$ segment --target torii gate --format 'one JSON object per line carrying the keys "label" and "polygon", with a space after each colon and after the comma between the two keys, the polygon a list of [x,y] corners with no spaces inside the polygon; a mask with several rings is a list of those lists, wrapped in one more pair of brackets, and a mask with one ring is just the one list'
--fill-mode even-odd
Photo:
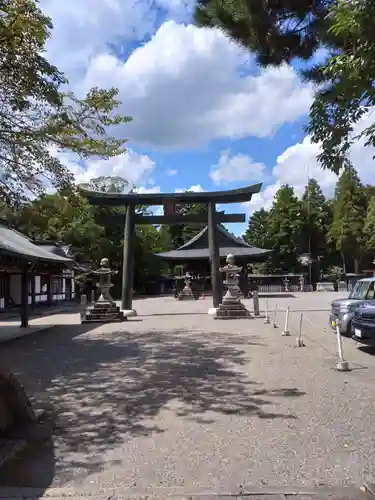
{"label": "torii gate", "polygon": [[[172,193],[150,193],[146,194],[136,193],[107,193],[82,189],[82,193],[92,205],[107,206],[124,206],[126,210],[125,215],[123,264],[122,279],[122,310],[127,311],[132,311],[132,296],[134,269],[134,241],[136,224],[152,224],[156,225],[169,224],[207,224],[208,230],[209,250],[211,269],[211,277],[213,297],[213,307],[217,308],[222,301],[222,294],[221,279],[219,270],[220,264],[219,248],[216,237],[216,225],[222,223],[246,222],[246,214],[228,214],[216,211],[216,204],[242,203],[250,201],[253,195],[260,192],[262,182],[242,188],[225,191]],[[182,215],[176,214],[175,208],[177,204],[192,204],[190,203],[207,204],[207,213]],[[164,208],[164,215],[139,215],[134,212],[137,205],[156,206],[161,204]]]}

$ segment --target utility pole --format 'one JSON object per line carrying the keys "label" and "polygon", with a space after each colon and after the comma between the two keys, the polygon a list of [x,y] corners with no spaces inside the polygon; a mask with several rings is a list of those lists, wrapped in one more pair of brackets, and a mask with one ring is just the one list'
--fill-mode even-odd
{"label": "utility pole", "polygon": [[310,223],[311,221],[311,217],[310,196],[310,187],[309,183],[310,179],[310,167],[308,163],[307,168],[308,177],[307,184],[307,197],[308,217],[309,223],[308,244],[308,250],[309,258],[308,263],[309,281],[310,287],[312,284],[312,265],[311,246],[311,230],[310,232],[311,227]]}

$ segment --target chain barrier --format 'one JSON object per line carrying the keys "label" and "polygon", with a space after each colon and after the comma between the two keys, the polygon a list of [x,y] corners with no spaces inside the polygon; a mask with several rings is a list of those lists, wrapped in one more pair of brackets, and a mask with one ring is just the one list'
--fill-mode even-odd
{"label": "chain barrier", "polygon": [[[344,359],[342,339],[339,321],[336,326],[337,348],[337,352],[333,352],[320,342],[308,335],[303,327],[306,322],[313,327],[327,332],[327,327],[323,327],[310,319],[303,311],[300,315],[298,333],[293,328],[290,328],[290,317],[292,313],[298,311],[292,311],[289,304],[286,309],[279,309],[278,304],[276,304],[273,312],[273,317],[272,324],[273,328],[277,328],[278,326],[276,322],[277,314],[279,312],[285,312],[285,322],[284,329],[282,333],[283,336],[290,336],[291,332],[296,335],[296,347],[305,347],[304,339],[307,339],[320,347],[329,354],[337,358],[338,356],[338,361],[335,367],[336,370],[342,372],[350,371],[349,363]],[[265,307],[265,324],[270,323],[270,320],[268,310],[268,302],[266,298]]]}

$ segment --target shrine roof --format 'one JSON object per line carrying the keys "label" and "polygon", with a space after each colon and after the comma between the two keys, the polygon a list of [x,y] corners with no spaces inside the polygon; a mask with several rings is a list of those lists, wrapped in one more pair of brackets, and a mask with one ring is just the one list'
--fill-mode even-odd
{"label": "shrine roof", "polygon": [[250,201],[253,194],[259,193],[263,183],[259,183],[240,188],[226,191],[198,192],[168,193],[107,193],[82,189],[82,193],[88,200],[91,204],[98,205],[106,205],[117,206],[130,204],[137,205],[163,205],[165,201],[173,200],[177,203],[206,203],[210,202],[217,203],[240,203]]}
{"label": "shrine roof", "polygon": [[[232,254],[236,257],[256,257],[265,256],[272,251],[268,249],[262,249],[248,245],[244,240],[233,235],[220,224],[217,227],[217,240],[219,248],[220,257],[225,257],[229,254]],[[155,254],[166,260],[177,260],[204,259],[209,258],[208,231],[207,226],[203,230],[186,243],[177,249],[166,252]]]}
{"label": "shrine roof", "polygon": [[72,262],[71,259],[55,254],[47,250],[40,246],[34,244],[31,239],[19,232],[5,226],[0,225],[0,252],[23,259],[27,259],[31,261],[38,260],[46,262],[63,263],[67,264]]}

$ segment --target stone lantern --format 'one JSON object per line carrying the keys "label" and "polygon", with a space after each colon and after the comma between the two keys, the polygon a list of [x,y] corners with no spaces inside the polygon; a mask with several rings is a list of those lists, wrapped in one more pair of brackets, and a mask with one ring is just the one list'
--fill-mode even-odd
{"label": "stone lantern", "polygon": [[100,267],[96,270],[90,273],[99,276],[99,281],[96,286],[99,288],[100,296],[96,302],[86,308],[81,321],[82,323],[95,322],[116,322],[123,321],[126,319],[119,306],[117,306],[110,294],[110,290],[113,285],[111,282],[111,276],[118,273],[110,269],[108,258],[103,258],[100,263]]}
{"label": "stone lantern", "polygon": [[250,313],[241,301],[239,297],[241,293],[239,286],[239,274],[242,270],[242,267],[235,266],[235,259],[233,255],[229,254],[226,259],[226,266],[219,268],[220,272],[225,275],[224,283],[227,287],[227,291],[222,302],[217,309],[216,316],[217,319],[227,319],[250,318],[252,317]]}
{"label": "stone lantern", "polygon": [[179,299],[177,300],[195,300],[195,297],[192,290],[191,285],[191,275],[188,273],[186,273],[184,279],[185,286],[184,287],[179,293],[177,298]]}

